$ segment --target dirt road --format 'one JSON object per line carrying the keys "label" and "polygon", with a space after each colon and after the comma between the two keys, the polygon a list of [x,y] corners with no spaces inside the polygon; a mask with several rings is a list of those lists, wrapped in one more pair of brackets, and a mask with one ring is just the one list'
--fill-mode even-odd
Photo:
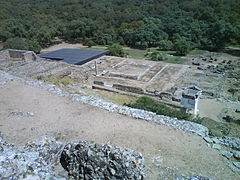
{"label": "dirt road", "polygon": [[[161,156],[163,160],[160,167],[174,167],[187,174],[200,174],[215,179],[237,179],[240,177],[232,172],[228,167],[222,156],[215,150],[208,147],[201,137],[171,128],[113,113],[108,112],[91,106],[82,104],[78,102],[74,102],[67,98],[54,95],[39,89],[35,88],[16,82],[8,82],[8,84],[0,87],[0,129],[6,136],[6,140],[18,144],[23,144],[32,139],[45,135],[53,136],[64,142],[68,142],[72,140],[87,140],[99,143],[105,143],[110,142],[115,145],[124,146],[141,152],[145,157],[147,166],[151,171],[149,178],[155,180],[157,179],[158,169],[152,164],[152,158]],[[24,116],[13,114],[12,112],[20,112],[33,112],[34,116]]]}

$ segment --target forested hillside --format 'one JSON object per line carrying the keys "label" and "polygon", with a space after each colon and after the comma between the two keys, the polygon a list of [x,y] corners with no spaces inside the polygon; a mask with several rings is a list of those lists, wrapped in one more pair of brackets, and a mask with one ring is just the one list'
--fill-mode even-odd
{"label": "forested hillside", "polygon": [[220,50],[228,44],[240,44],[240,0],[139,0],[40,0],[0,0],[0,40],[5,42],[5,47],[18,47],[38,51],[43,47],[49,44],[53,38],[57,36],[67,40],[79,41],[88,44],[93,44],[106,45],[116,43],[136,48],[144,48],[161,46],[167,49],[174,43],[188,44],[193,48],[198,48],[212,50]]}

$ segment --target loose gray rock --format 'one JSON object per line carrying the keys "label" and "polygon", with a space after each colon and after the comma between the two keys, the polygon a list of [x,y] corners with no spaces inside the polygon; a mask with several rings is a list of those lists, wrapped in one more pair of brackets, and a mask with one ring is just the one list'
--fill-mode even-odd
{"label": "loose gray rock", "polygon": [[229,166],[232,171],[238,173],[240,173],[240,169],[235,166],[234,163],[230,162],[229,161]]}
{"label": "loose gray rock", "polygon": [[190,180],[211,180],[211,179],[198,175],[197,176],[193,176],[188,179]]}
{"label": "loose gray rock", "polygon": [[112,180],[116,179],[127,180],[140,180],[144,179],[145,175],[144,164],[144,160],[143,156],[139,153],[135,151],[128,149],[119,147],[115,147],[108,144],[102,145],[98,144],[94,144],[86,141],[79,141],[77,142],[73,142],[66,145],[61,155],[60,161],[64,169],[68,171],[69,175],[76,179],[87,179]]}
{"label": "loose gray rock", "polygon": [[240,162],[233,162],[233,165],[238,168],[240,169]]}
{"label": "loose gray rock", "polygon": [[220,142],[217,137],[213,137],[212,140],[214,143],[219,144]]}
{"label": "loose gray rock", "polygon": [[11,116],[15,116],[28,117],[33,117],[34,115],[34,113],[32,112],[26,112],[18,111],[16,112],[11,112],[10,114]]}
{"label": "loose gray rock", "polygon": [[210,137],[206,136],[205,138],[204,136],[204,140],[208,143],[213,143],[213,141]]}
{"label": "loose gray rock", "polygon": [[240,113],[240,108],[237,108],[235,111],[235,112]]}
{"label": "loose gray rock", "polygon": [[236,137],[218,137],[218,139],[220,142],[220,144],[225,146],[236,150],[240,150],[240,138]]}
{"label": "loose gray rock", "polygon": [[230,159],[233,155],[233,153],[228,151],[221,151],[221,154],[228,159]]}
{"label": "loose gray rock", "polygon": [[212,147],[214,149],[221,150],[221,146],[218,144],[213,144]]}
{"label": "loose gray rock", "polygon": [[233,154],[236,159],[240,159],[240,151],[234,151]]}
{"label": "loose gray rock", "polygon": [[1,151],[0,156],[0,179],[14,179],[12,180],[19,179],[53,179],[57,180],[57,178],[54,174],[54,168],[58,161],[63,145],[62,143],[58,142],[53,138],[47,137],[43,137],[36,140],[37,141],[30,142],[23,147],[17,148],[3,140],[2,134],[0,132],[0,147]]}

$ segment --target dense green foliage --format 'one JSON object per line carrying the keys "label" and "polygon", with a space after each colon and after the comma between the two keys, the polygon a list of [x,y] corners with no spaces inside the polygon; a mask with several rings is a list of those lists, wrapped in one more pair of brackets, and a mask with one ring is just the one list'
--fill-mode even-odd
{"label": "dense green foliage", "polygon": [[124,57],[125,55],[125,53],[122,46],[117,44],[113,44],[109,46],[108,46],[107,50],[109,51],[108,54],[109,55],[113,56]]}
{"label": "dense green foliage", "polygon": [[186,40],[187,39],[178,35],[177,34],[174,38],[173,43],[173,49],[175,50],[177,55],[185,55],[189,52],[191,48],[190,43]]}
{"label": "dense green foliage", "polygon": [[[182,1],[170,0],[166,1],[162,0],[103,0],[99,1],[93,0],[52,0],[48,1],[40,0],[1,0],[0,5],[0,40],[4,42],[11,38],[22,38],[31,43],[28,47],[37,51],[41,47],[49,45],[52,39],[57,36],[68,40],[81,42],[85,43],[90,41],[89,46],[93,44],[103,45],[107,45],[115,43],[141,49],[152,47],[158,47],[163,48],[163,42],[166,43],[164,48],[170,50],[172,42],[174,48],[181,54],[185,54],[187,49],[191,47],[192,49],[199,48],[211,50],[219,50],[225,47],[229,43],[240,43],[240,0],[180,0]],[[176,42],[176,33],[182,38]]]}
{"label": "dense green foliage", "polygon": [[168,51],[173,49],[173,43],[169,40],[161,40],[159,43],[159,50]]}
{"label": "dense green foliage", "polygon": [[151,54],[147,56],[151,57],[149,59],[153,61],[162,61],[166,60],[165,56],[163,55],[164,54],[158,51],[153,51],[155,52],[149,53]]}
{"label": "dense green foliage", "polygon": [[190,115],[182,111],[179,111],[169,107],[156,101],[151,98],[145,96],[138,98],[136,102],[131,104],[127,104],[127,106],[134,108],[141,109],[149,111],[154,112],[157,114],[162,115],[173,117],[175,117],[181,120],[188,120],[192,117]]}
{"label": "dense green foliage", "polygon": [[4,45],[4,48],[9,49],[19,49],[24,50],[28,49],[28,44],[26,39],[22,38],[11,38],[7,39],[7,40]]}

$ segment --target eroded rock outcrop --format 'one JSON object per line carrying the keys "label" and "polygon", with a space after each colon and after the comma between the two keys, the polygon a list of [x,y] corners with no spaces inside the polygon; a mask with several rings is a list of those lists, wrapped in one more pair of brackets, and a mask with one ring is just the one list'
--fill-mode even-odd
{"label": "eroded rock outcrop", "polygon": [[78,141],[66,145],[62,153],[60,161],[62,165],[69,173],[74,179],[80,179],[89,180],[94,179],[115,180],[119,179],[124,180],[141,180],[145,178],[144,169],[144,159],[141,153],[128,149],[119,147],[115,147],[108,144],[102,145],[98,144],[94,144],[86,141]]}

